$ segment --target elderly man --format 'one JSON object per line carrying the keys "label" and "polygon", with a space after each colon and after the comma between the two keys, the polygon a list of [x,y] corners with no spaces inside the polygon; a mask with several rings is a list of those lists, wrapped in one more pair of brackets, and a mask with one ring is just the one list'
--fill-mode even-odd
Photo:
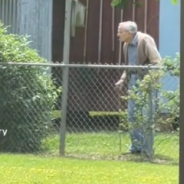
{"label": "elderly man", "polygon": [[[162,63],[161,62],[161,57],[158,51],[154,40],[150,35],[140,32],[138,32],[136,23],[131,21],[126,21],[128,22],[122,22],[119,24],[118,31],[118,36],[120,41],[125,43],[124,44],[123,49],[125,60],[125,64],[132,65],[146,65],[150,64],[154,65]],[[152,156],[154,152],[153,149],[154,139],[153,130],[151,130],[147,131],[147,136],[143,131],[143,129],[140,125],[140,128],[134,128],[133,131],[130,131],[131,143],[130,152],[128,152],[133,154],[138,153],[145,153],[145,154],[150,156],[150,153]],[[119,81],[115,84],[116,86],[117,87],[121,89],[126,79],[128,78],[128,88],[131,90],[133,86],[137,85],[136,81],[144,76],[140,76],[140,72],[132,72],[124,71]],[[135,112],[135,103],[133,100],[129,100],[128,103],[128,122],[132,123],[136,121],[134,116]]]}

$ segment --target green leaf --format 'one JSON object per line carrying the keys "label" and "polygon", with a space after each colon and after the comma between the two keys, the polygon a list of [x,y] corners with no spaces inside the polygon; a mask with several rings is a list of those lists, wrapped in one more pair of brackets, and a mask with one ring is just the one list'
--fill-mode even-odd
{"label": "green leaf", "polygon": [[112,0],[111,2],[111,6],[121,8],[119,9],[124,9],[126,6],[129,0]]}
{"label": "green leaf", "polygon": [[174,5],[178,4],[178,0],[172,0],[172,2]]}

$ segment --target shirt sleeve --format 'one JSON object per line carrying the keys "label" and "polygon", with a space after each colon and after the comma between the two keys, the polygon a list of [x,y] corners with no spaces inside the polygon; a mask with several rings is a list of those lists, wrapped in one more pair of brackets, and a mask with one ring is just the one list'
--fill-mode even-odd
{"label": "shirt sleeve", "polygon": [[149,60],[151,64],[156,65],[162,64],[161,63],[161,59],[162,59],[155,43],[154,39],[151,37],[146,37],[145,40],[145,53]]}

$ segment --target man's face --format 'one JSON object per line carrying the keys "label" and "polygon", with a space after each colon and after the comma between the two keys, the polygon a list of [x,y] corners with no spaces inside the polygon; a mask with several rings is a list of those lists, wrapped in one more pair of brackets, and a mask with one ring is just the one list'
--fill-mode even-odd
{"label": "man's face", "polygon": [[118,36],[120,41],[123,42],[128,42],[130,40],[131,36],[131,34],[127,31],[126,31],[122,28],[118,27],[118,31],[117,36]]}

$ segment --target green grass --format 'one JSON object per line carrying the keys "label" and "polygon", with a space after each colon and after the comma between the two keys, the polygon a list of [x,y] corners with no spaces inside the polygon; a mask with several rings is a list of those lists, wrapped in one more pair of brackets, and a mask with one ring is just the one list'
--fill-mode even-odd
{"label": "green grass", "polygon": [[[125,156],[121,156],[123,152],[125,152],[129,149],[130,141],[129,135],[126,133],[118,133],[118,129],[117,132],[96,132],[68,133],[66,139],[66,153],[67,155],[79,158],[105,159],[113,159],[134,160],[132,161],[142,160],[142,158],[136,157]],[[155,140],[155,161],[157,162],[174,163],[178,164],[179,152],[179,138],[177,133],[157,133]],[[58,154],[59,142],[59,135],[52,135],[43,141],[43,147],[49,152],[54,154]],[[90,117],[113,116],[119,116],[120,114],[125,117],[125,112],[94,112],[93,111],[89,112]],[[53,111],[53,117],[61,117],[60,111],[55,110],[57,111]]]}
{"label": "green grass", "polygon": [[127,133],[118,134],[118,132],[89,132],[87,133],[68,133],[66,139],[66,157],[61,157],[57,156],[59,151],[59,135],[54,134],[47,137],[47,139],[43,140],[43,147],[47,153],[42,152],[39,156],[33,155],[24,155],[2,154],[0,156],[0,183],[7,184],[123,184],[158,184],[162,183],[167,184],[178,184],[178,165],[173,163],[178,163],[178,136],[175,134],[158,134],[155,141],[156,153],[154,161],[152,163],[148,162],[143,162],[144,160],[139,156],[122,156],[121,153],[127,151],[129,144],[129,137]]}
{"label": "green grass", "polygon": [[41,157],[29,155],[0,155],[0,183],[5,184],[162,184],[160,183],[169,184],[178,184],[178,166],[168,165],[161,165],[146,163],[139,163],[116,161],[105,161],[81,160],[65,158],[59,158]]}
{"label": "green grass", "polygon": [[[121,156],[123,152],[127,151],[129,147],[130,141],[129,137],[127,133],[123,133],[119,134],[116,131],[115,133],[109,132],[99,132],[97,133],[68,133],[66,139],[66,154],[69,156],[73,156],[79,158],[105,159],[110,159],[133,160],[138,160],[143,159],[136,156],[132,157],[128,156]],[[179,151],[179,140],[178,135],[174,134],[173,135],[169,134],[157,134],[155,140],[155,161],[157,162],[178,163]],[[52,135],[43,141],[43,148],[49,152],[53,154],[58,153],[59,143],[59,135]]]}

